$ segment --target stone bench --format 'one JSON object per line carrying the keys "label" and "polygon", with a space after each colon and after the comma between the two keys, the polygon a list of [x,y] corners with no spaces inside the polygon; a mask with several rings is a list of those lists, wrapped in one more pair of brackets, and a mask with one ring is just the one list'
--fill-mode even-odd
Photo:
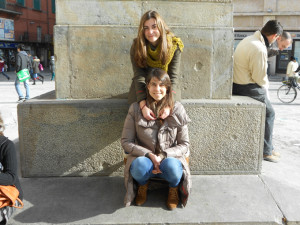
{"label": "stone bench", "polygon": [[[109,99],[105,100],[64,100],[30,101],[18,105],[19,132],[22,177],[67,176],[94,176],[119,175],[123,174],[123,152],[120,142],[121,133],[126,115],[129,107],[126,100],[116,99]],[[189,125],[189,131],[191,147],[191,154],[190,163],[192,174],[259,174],[261,169],[264,126],[261,122],[265,117],[265,105],[248,97],[233,96],[231,100],[183,100],[182,102],[188,114],[192,121]]]}

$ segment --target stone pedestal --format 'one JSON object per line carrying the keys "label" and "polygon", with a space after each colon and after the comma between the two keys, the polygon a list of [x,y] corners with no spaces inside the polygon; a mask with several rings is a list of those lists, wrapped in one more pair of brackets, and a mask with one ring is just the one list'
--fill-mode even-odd
{"label": "stone pedestal", "polygon": [[56,94],[58,99],[126,98],[133,75],[129,54],[130,48],[133,40],[137,35],[137,30],[141,16],[150,9],[158,11],[176,36],[181,38],[185,46],[182,55],[180,80],[182,88],[182,97],[196,99],[229,99],[231,95],[233,42],[234,38],[232,24],[233,16],[231,0],[173,1],[114,1],[92,0],[88,1],[82,0],[57,0],[57,19],[55,29],[55,53],[57,58],[56,79]]}
{"label": "stone pedestal", "polygon": [[193,174],[259,174],[261,167],[265,112],[265,105],[246,97],[232,97],[232,59],[233,51],[232,0],[157,1],[73,0],[56,0],[57,21],[54,38],[56,61],[56,101],[25,102],[18,106],[22,174],[27,177],[50,176],[81,176],[123,174],[123,151],[120,144],[120,137],[125,117],[129,106],[126,99],[133,75],[129,53],[133,38],[137,36],[137,30],[141,16],[150,9],[158,11],[175,34],[182,39],[185,46],[182,55],[180,84],[182,91],[183,103],[192,121],[189,126],[191,146],[191,169]]}
{"label": "stone pedestal", "polygon": [[[19,118],[22,174],[26,177],[63,176],[119,175],[123,175],[123,152],[120,142],[121,133],[128,108],[127,100],[71,100],[31,102],[20,104],[18,108]],[[261,148],[263,140],[264,127],[261,122],[266,114],[263,104],[246,97],[234,97],[230,100],[183,100],[183,104],[192,121],[189,126],[189,132],[191,143],[191,158],[190,162],[192,174],[256,174],[260,173],[262,155]]]}

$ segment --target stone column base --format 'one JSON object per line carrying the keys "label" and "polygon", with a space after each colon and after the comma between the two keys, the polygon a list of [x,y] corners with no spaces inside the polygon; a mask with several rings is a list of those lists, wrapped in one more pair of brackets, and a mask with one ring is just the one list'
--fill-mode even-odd
{"label": "stone column base", "polygon": [[[23,177],[68,176],[90,176],[123,175],[123,152],[120,142],[120,138],[125,118],[129,107],[126,100],[111,99],[109,100],[59,100],[27,102],[18,105],[19,132],[21,163],[21,169]],[[191,152],[190,163],[192,174],[259,174],[261,170],[265,114],[265,106],[261,103],[247,97],[233,96],[232,100],[182,100],[188,114],[192,121],[189,126],[189,131],[191,146]]]}

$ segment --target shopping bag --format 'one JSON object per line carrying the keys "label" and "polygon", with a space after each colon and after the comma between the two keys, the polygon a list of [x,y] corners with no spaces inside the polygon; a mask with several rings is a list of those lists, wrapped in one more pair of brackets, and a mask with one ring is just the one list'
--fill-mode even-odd
{"label": "shopping bag", "polygon": [[30,79],[30,74],[28,69],[24,69],[20,70],[18,73],[17,71],[17,76],[20,82],[23,82],[29,79]]}
{"label": "shopping bag", "polygon": [[40,71],[43,71],[44,69],[42,64],[38,64],[40,65],[38,66]]}

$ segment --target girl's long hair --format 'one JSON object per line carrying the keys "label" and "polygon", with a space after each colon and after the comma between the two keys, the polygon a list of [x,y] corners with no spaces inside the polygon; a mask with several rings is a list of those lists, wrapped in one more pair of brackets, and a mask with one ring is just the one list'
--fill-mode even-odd
{"label": "girl's long hair", "polygon": [[[166,107],[170,107],[170,113],[171,115],[174,105],[174,103],[172,93],[172,84],[169,76],[166,71],[163,70],[159,68],[155,68],[151,70],[146,79],[147,89],[146,87],[147,96],[147,100],[146,98],[147,105],[154,113],[156,117],[157,118],[158,118],[159,112]],[[158,102],[154,99],[151,96],[148,89],[148,85],[149,85],[152,78],[156,77],[167,89],[165,97]]]}
{"label": "girl's long hair", "polygon": [[171,43],[168,43],[167,39],[167,35],[172,37],[173,35],[168,27],[164,21],[159,14],[155,11],[149,10],[151,11],[148,11],[142,16],[138,30],[138,35],[136,39],[134,40],[135,50],[134,55],[134,59],[138,67],[145,68],[147,67],[147,44],[148,42],[146,38],[145,39],[144,23],[148,20],[152,18],[156,20],[158,29],[160,33],[159,44],[157,45],[161,45],[161,50],[159,54],[159,60],[160,60],[162,64],[166,64],[167,58],[168,57],[167,53]]}
{"label": "girl's long hair", "polygon": [[0,115],[0,135],[3,136],[4,136],[4,132],[3,134],[5,128],[3,120],[1,114]]}

